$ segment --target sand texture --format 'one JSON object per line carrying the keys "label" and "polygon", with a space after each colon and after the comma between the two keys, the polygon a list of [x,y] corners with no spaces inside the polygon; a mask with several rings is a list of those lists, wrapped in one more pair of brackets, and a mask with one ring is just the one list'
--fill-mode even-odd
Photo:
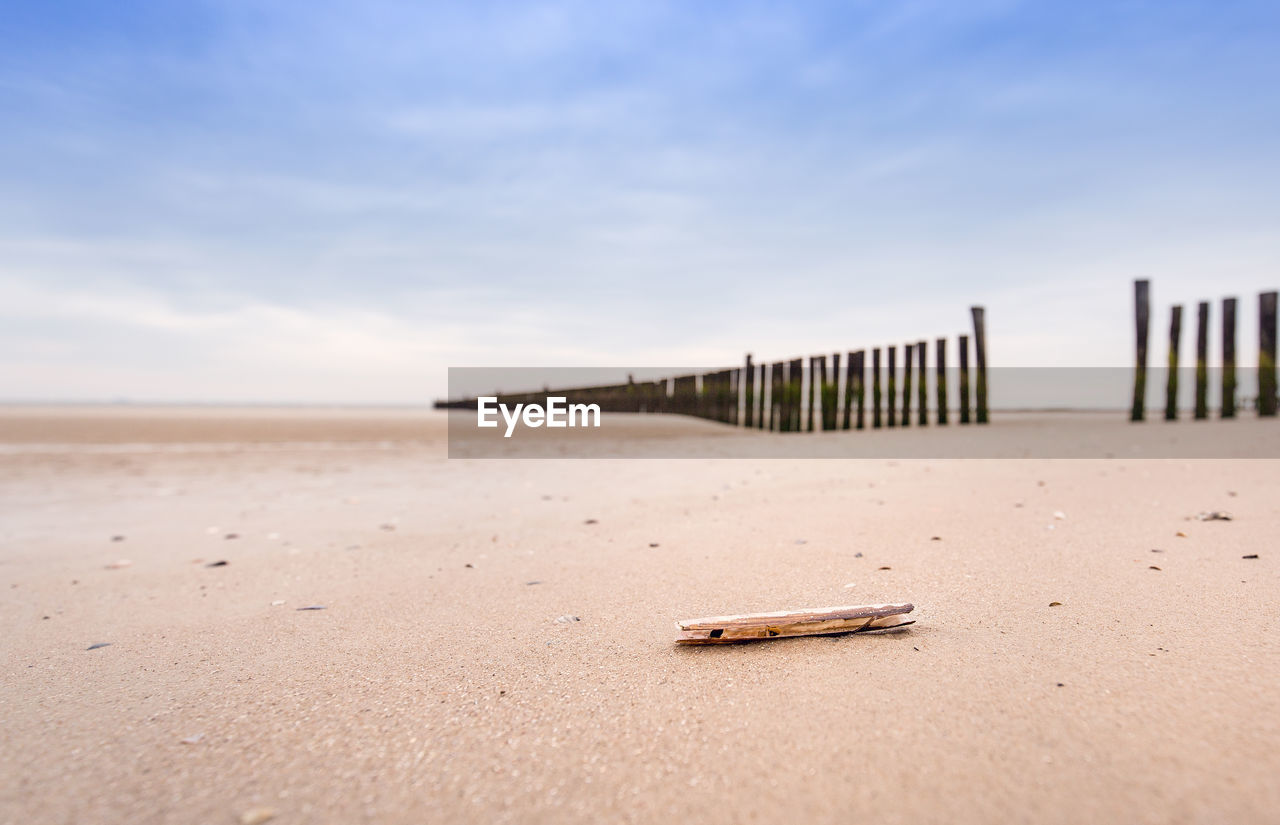
{"label": "sand texture", "polygon": [[[0,822],[236,823],[248,812],[281,823],[420,822],[949,822],[1275,822],[1280,814],[1280,464],[1273,460],[1146,460],[1125,454],[1134,432],[1124,421],[1092,426],[1081,438],[1113,440],[1119,458],[1080,460],[445,460],[445,415],[412,410],[8,409],[0,413],[0,719]],[[677,647],[677,619],[807,607],[912,602],[912,627],[892,633]],[[1170,425],[1212,429],[1246,455],[1258,421]],[[659,428],[696,441],[710,424],[672,419]],[[1232,520],[1197,521],[1207,511],[1228,511]]]}

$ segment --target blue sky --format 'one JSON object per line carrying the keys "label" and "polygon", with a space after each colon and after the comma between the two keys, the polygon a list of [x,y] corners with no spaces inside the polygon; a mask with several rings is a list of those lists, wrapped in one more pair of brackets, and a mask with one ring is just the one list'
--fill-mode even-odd
{"label": "blue sky", "polygon": [[444,392],[448,365],[726,365],[750,349],[762,360],[964,332],[970,303],[988,306],[993,363],[1007,366],[1129,364],[1131,279],[1152,277],[1160,341],[1169,303],[1241,295],[1241,350],[1255,347],[1256,291],[1280,286],[1280,7],[1269,3],[844,2],[840,3],[315,3],[9,3],[0,25],[0,396],[11,399],[422,402]]}

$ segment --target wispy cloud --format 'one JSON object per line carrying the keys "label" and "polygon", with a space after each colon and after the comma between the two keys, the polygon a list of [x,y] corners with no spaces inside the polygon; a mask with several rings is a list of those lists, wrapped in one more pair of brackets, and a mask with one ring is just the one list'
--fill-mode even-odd
{"label": "wispy cloud", "polygon": [[472,363],[726,363],[750,347],[763,357],[960,330],[969,302],[990,306],[994,349],[1005,362],[1125,363],[1129,279],[1154,276],[1159,300],[1277,285],[1280,168],[1274,150],[1280,75],[1280,12],[1263,3],[1088,4],[1054,8],[1017,2],[744,4],[731,9],[660,3],[319,3],[177,5],[136,2],[56,13],[32,4],[2,22],[9,47],[0,57],[0,267],[5,395],[95,396],[421,400],[443,391],[445,366]]}

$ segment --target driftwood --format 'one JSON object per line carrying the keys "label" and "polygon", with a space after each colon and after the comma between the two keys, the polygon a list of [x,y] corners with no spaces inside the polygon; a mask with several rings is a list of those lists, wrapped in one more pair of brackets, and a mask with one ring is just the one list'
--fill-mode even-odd
{"label": "driftwood", "polygon": [[679,644],[723,644],[811,635],[825,635],[886,630],[914,623],[899,621],[899,617],[914,610],[912,603],[820,608],[752,614],[710,617],[682,621],[677,624],[681,632],[675,641]]}

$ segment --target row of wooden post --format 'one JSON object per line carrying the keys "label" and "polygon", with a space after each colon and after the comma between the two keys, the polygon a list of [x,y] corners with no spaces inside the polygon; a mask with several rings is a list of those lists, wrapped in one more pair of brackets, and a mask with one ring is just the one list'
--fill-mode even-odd
{"label": "row of wooden post", "polygon": [[[866,397],[866,350],[859,350],[843,354],[812,356],[809,360],[809,384],[804,384],[804,358],[756,365],[749,354],[741,373],[742,388],[738,418],[727,423],[738,423],[746,427],[784,432],[809,431],[820,430],[863,429],[868,425]],[[898,346],[871,349],[871,382],[870,427],[911,427],[914,377],[915,421],[919,427],[929,424],[928,363],[928,341],[904,345],[901,393],[898,386]],[[975,375],[971,394],[968,335],[959,335],[959,424],[989,423],[986,362],[985,313],[983,307],[973,307]],[[949,422],[949,398],[946,377],[946,337],[936,339],[935,380],[936,424],[945,425]],[[843,399],[840,394],[842,361],[844,365]]]}
{"label": "row of wooden post", "polygon": [[[743,367],[642,382],[629,381],[625,384],[496,395],[499,404],[545,404],[548,396],[564,397],[567,404],[597,404],[603,412],[650,412],[684,414],[750,428],[787,432],[814,431],[820,418],[822,430],[866,428],[866,350],[857,350],[846,355],[814,356],[808,360],[810,381],[804,384],[805,359],[799,358],[768,364],[754,364],[749,354]],[[882,392],[881,347],[871,350],[871,428],[911,426],[913,365],[917,365],[916,420],[919,426],[928,424],[927,341],[906,345],[900,417],[898,413],[897,347],[887,347],[887,392]],[[970,404],[969,336],[959,335],[959,423],[988,423],[985,308],[971,307],[975,363],[972,411]],[[949,420],[946,375],[946,338],[936,339],[936,422],[945,425]],[[437,409],[475,409],[477,398],[437,401]],[[840,398],[842,361],[844,370],[844,396]]]}
{"label": "row of wooden post", "polygon": [[[1259,340],[1257,412],[1259,416],[1274,417],[1277,413],[1276,345],[1277,341],[1277,292],[1271,291],[1259,294]],[[1137,353],[1131,421],[1142,421],[1145,417],[1146,377],[1150,307],[1150,286],[1148,280],[1135,280],[1136,349]],[[1222,300],[1222,364],[1220,417],[1233,418],[1236,413],[1236,320],[1237,298],[1229,297]],[[1208,419],[1208,335],[1210,304],[1201,300],[1198,304],[1197,323],[1194,419]],[[1169,337],[1168,372],[1164,416],[1166,420],[1176,420],[1178,416],[1177,402],[1179,351],[1182,323],[1182,306],[1174,305],[1171,311]]]}

